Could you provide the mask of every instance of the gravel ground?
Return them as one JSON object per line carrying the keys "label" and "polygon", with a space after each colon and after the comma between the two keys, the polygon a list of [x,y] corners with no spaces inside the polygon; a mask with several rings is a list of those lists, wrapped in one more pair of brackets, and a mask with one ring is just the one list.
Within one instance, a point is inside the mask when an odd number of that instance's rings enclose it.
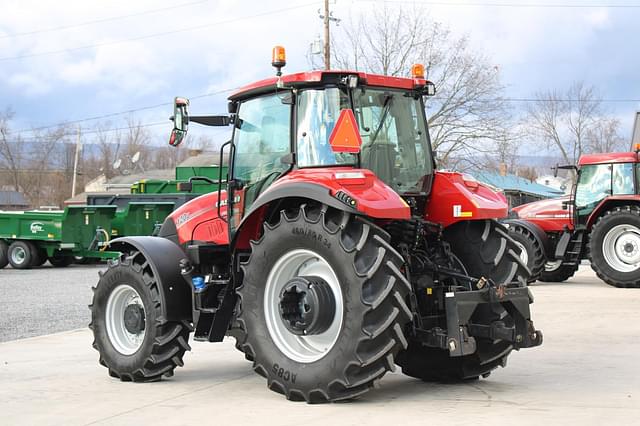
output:
{"label": "gravel ground", "polygon": [[0,342],[86,327],[90,320],[90,312],[87,306],[91,300],[92,295],[91,288],[98,282],[98,271],[105,267],[101,265],[75,265],[65,268],[55,268],[48,265],[30,270],[16,270],[9,267],[0,270]]}

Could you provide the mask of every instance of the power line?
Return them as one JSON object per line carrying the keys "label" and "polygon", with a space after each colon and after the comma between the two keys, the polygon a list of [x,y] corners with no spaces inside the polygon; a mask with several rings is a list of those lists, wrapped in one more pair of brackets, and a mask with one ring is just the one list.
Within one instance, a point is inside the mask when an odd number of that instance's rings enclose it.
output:
{"label": "power line", "polygon": [[554,9],[569,8],[583,9],[594,8],[639,9],[640,4],[569,4],[565,3],[561,4],[549,3],[512,3],[490,2],[477,2],[441,1],[419,0],[355,0],[362,2],[400,3],[431,5],[435,6],[472,7],[493,7],[516,8],[556,8]]}
{"label": "power line", "polygon": [[[99,116],[87,117],[75,120],[60,122],[28,129],[24,128],[11,133],[15,134],[27,133],[74,124],[77,124],[92,121],[100,120],[141,111],[154,109],[165,106],[174,105],[171,101],[162,103],[111,113],[107,113]],[[190,97],[190,99],[197,99],[205,97],[213,96],[237,90],[239,88],[231,88],[229,89],[223,89],[218,91],[205,93]]]}
{"label": "power line", "polygon": [[53,27],[29,31],[25,32],[0,35],[0,39],[14,38],[31,35],[53,32],[97,24],[141,16],[179,8],[187,7],[208,2],[211,0],[200,0],[194,2],[186,3],[162,8],[152,9],[130,14],[92,20],[64,26]]}
{"label": "power line", "polygon": [[280,13],[292,10],[307,7],[316,4],[316,2],[283,8],[242,17],[234,18],[201,25],[188,27],[170,31],[159,32],[131,38],[111,41],[63,49],[54,50],[29,54],[0,58],[1,62],[12,60],[16,60],[72,52],[111,45],[121,44],[181,33],[199,30],[213,26],[222,25],[241,21]]}

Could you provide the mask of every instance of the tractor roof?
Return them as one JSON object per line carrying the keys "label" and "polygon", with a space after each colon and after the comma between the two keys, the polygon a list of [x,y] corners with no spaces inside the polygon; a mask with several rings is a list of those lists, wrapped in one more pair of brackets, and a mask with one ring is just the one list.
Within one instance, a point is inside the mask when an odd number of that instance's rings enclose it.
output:
{"label": "tractor roof", "polygon": [[[365,73],[356,71],[345,71],[331,70],[329,71],[317,71],[303,72],[285,75],[281,77],[282,82],[287,86],[295,86],[316,85],[324,83],[328,84],[337,82],[342,76],[351,75],[358,75],[360,84],[383,87],[402,89],[412,89],[418,85],[425,86],[426,80],[401,77],[395,77]],[[271,77],[245,86],[241,88],[229,97],[230,100],[239,100],[247,97],[274,90],[278,81],[278,77]]]}
{"label": "tractor roof", "polygon": [[631,152],[620,152],[618,153],[610,153],[588,154],[582,155],[579,160],[578,163],[579,166],[594,164],[621,163],[635,163],[639,162],[637,153]]}

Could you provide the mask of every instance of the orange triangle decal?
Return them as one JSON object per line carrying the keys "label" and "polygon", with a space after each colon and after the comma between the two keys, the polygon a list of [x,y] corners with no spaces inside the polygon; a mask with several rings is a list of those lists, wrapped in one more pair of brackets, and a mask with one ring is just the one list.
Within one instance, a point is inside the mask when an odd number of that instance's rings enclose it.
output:
{"label": "orange triangle decal", "polygon": [[358,128],[355,117],[351,109],[343,109],[341,112],[329,138],[329,142],[333,152],[359,153],[362,141]]}

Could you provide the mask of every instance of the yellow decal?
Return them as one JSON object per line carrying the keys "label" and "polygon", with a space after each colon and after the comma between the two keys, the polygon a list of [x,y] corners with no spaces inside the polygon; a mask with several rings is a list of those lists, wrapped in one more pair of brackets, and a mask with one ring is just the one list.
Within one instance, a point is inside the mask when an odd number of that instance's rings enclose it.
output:
{"label": "yellow decal", "polygon": [[462,211],[462,206],[460,205],[454,205],[453,208],[453,217],[460,218],[469,218],[473,216],[473,213],[470,211]]}

